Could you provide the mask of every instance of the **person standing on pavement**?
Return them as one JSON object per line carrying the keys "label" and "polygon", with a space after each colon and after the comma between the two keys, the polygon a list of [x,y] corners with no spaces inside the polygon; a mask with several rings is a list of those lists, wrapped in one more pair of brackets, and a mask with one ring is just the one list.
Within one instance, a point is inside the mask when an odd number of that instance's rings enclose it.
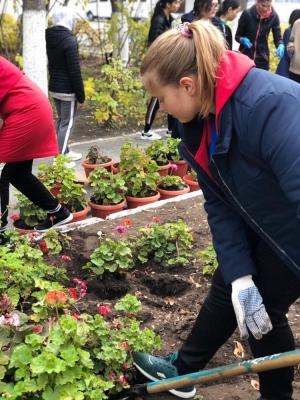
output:
{"label": "person standing on pavement", "polygon": [[284,56],[280,61],[278,65],[276,70],[276,74],[289,78],[289,75],[290,61],[293,55],[287,51],[287,47],[289,42],[293,26],[296,20],[300,19],[300,9],[295,9],[297,10],[293,10],[289,18],[289,26],[284,32],[283,39],[285,47],[285,51]]}
{"label": "person standing on pavement", "polygon": [[283,42],[278,14],[276,12],[272,6],[272,0],[256,0],[256,4],[250,8],[243,11],[238,23],[235,39],[240,44],[239,51],[246,55],[253,60],[257,68],[269,70],[269,54],[268,37],[271,30],[272,30],[274,43],[276,48],[275,56],[281,59],[284,55],[285,48]]}
{"label": "person standing on pavement", "polygon": [[298,83],[300,83],[300,19],[298,19],[294,24],[292,30],[289,43],[287,47],[288,52],[289,52],[293,55],[290,62],[289,74],[289,78]]}
{"label": "person standing on pavement", "polygon": [[[148,47],[164,32],[172,27],[172,23],[174,19],[170,13],[176,13],[180,5],[180,0],[159,0],[156,5],[151,20],[150,24],[150,28],[148,36]],[[157,98],[151,97],[151,98],[148,104],[147,111],[145,119],[145,124],[144,129],[141,135],[141,139],[146,140],[157,140],[161,139],[161,136],[152,131],[151,128],[157,112],[159,108],[159,102]],[[167,137],[171,137],[173,125],[175,120],[172,115],[168,114],[168,126],[166,134]]]}
{"label": "person standing on pavement", "polygon": [[63,6],[59,10],[54,12],[52,16],[53,27],[46,29],[46,45],[48,60],[49,78],[49,91],[54,101],[58,117],[57,124],[57,134],[59,149],[60,153],[70,157],[71,161],[68,166],[73,168],[75,165],[74,161],[82,159],[82,154],[70,150],[68,144],[74,129],[77,111],[77,105],[79,102],[79,109],[85,106],[85,95],[83,81],[80,67],[78,51],[76,41],[72,33],[76,22],[75,15],[69,7]]}
{"label": "person standing on pavement", "polygon": [[[156,381],[163,378],[172,378],[202,370],[238,327],[241,340],[248,340],[254,358],[295,350],[295,340],[286,315],[290,307],[300,296],[300,131],[300,85],[290,80],[255,67],[254,61],[240,53],[226,50],[224,36],[211,24],[201,20],[190,24],[186,22],[179,31],[171,30],[160,36],[146,54],[142,62],[140,72],[145,88],[160,101],[160,109],[173,115],[183,124],[183,137],[178,147],[181,156],[197,174],[205,201],[204,205],[219,265],[213,274],[209,293],[201,307],[191,331],[178,351],[163,358],[140,352],[134,353],[134,362],[138,370],[151,380]],[[293,390],[294,366],[259,373],[260,393],[259,400],[292,400]],[[197,390],[191,385],[183,388],[170,391],[180,398],[192,398]]]}
{"label": "person standing on pavement", "polygon": [[36,226],[35,231],[44,232],[53,227],[61,225],[72,220],[73,216],[66,208],[61,206],[58,201],[32,173],[33,159],[54,156],[58,154],[58,148],[51,104],[43,91],[26,76],[14,65],[1,56],[0,59],[0,114],[3,121],[0,131],[0,163],[5,163],[0,173],[0,206],[1,211],[0,244],[4,244],[7,240],[3,235],[8,225],[9,185],[10,183],[36,205],[48,212],[47,219]]}

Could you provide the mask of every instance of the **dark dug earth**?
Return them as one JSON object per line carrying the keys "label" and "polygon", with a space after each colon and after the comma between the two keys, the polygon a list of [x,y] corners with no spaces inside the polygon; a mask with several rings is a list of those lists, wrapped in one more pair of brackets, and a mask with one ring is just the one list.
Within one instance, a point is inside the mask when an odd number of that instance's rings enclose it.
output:
{"label": "dark dug earth", "polygon": [[[161,207],[140,212],[126,217],[131,219],[133,225],[128,230],[130,235],[135,233],[136,229],[143,227],[155,217],[159,217],[162,223],[173,222],[181,218],[193,231],[194,247],[191,251],[193,257],[189,265],[179,268],[164,268],[152,263],[137,265],[127,273],[117,276],[111,275],[102,279],[92,275],[88,270],[82,270],[81,266],[85,265],[94,249],[100,244],[97,234],[99,230],[106,236],[118,239],[118,233],[112,229],[121,223],[124,218],[109,220],[68,233],[73,238],[71,249],[64,251],[74,259],[68,266],[70,278],[79,277],[87,281],[88,293],[83,302],[78,302],[78,308],[82,312],[96,313],[98,304],[104,304],[112,307],[118,299],[128,293],[134,294],[138,293],[138,297],[143,307],[137,318],[142,322],[142,327],[146,326],[154,330],[162,339],[162,350],[156,354],[162,355],[176,351],[190,331],[200,308],[210,288],[210,277],[202,274],[203,265],[196,253],[200,250],[206,249],[211,240],[210,232],[206,220],[206,214],[203,208],[203,196],[197,196],[190,199],[165,204]],[[204,400],[252,400],[259,398],[259,392],[252,387],[251,380],[257,380],[257,375],[247,375],[208,385],[198,385],[197,390],[197,395],[202,395]],[[235,340],[239,341],[238,331],[222,347],[206,367],[213,368],[241,361],[234,353]],[[300,348],[300,303],[294,303],[289,312],[289,318],[298,348]],[[172,400],[174,396],[168,393],[143,396],[143,400]],[[295,394],[295,399],[300,399],[300,373],[296,366]],[[243,343],[245,351],[244,360],[251,359],[252,355],[247,343]],[[110,317],[117,316],[117,312],[113,311]],[[53,261],[49,255],[49,263]]]}

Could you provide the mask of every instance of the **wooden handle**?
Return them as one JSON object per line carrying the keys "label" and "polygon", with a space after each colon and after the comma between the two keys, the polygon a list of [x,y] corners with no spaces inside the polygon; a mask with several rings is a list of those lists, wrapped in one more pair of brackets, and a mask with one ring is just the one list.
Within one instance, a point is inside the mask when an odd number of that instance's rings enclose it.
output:
{"label": "wooden handle", "polygon": [[159,381],[147,384],[147,392],[150,394],[156,393],[198,384],[211,382],[234,377],[244,374],[256,373],[300,364],[300,350],[295,350],[289,352],[281,353],[269,356],[246,361],[243,361],[225,366],[189,374]]}

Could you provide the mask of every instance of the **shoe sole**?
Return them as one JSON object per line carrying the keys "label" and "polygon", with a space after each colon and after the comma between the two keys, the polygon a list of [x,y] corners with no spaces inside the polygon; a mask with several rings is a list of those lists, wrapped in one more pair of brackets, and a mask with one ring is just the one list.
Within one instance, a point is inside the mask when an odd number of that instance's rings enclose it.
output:
{"label": "shoe sole", "polygon": [[67,218],[52,226],[51,228],[47,229],[39,230],[35,228],[33,229],[36,231],[41,233],[46,232],[51,229],[56,229],[56,227],[60,226],[69,222],[73,220],[73,216],[71,213]]}
{"label": "shoe sole", "polygon": [[[196,388],[194,388],[193,391],[189,392],[183,392],[175,390],[176,389],[169,390],[169,392],[178,397],[187,399],[190,398],[194,397],[196,393]],[[139,371],[145,376],[151,380],[156,382],[161,380],[152,376],[145,371],[135,363],[134,364]]]}
{"label": "shoe sole", "polygon": [[141,136],[140,139],[145,140],[159,140],[162,138],[160,137],[155,137],[149,136],[151,137],[147,136]]}

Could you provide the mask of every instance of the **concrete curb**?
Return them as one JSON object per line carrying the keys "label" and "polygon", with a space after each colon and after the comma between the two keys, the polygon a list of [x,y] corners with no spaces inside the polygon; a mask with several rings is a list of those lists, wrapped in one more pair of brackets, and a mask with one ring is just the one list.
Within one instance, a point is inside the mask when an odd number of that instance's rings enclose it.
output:
{"label": "concrete curb", "polygon": [[201,190],[191,192],[177,196],[171,199],[161,200],[144,206],[126,210],[116,213],[111,214],[105,219],[97,218],[93,217],[86,220],[68,224],[55,228],[62,233],[66,233],[74,230],[83,228],[102,222],[109,220],[113,220],[117,218],[120,218],[135,214],[147,210],[162,207],[167,203],[178,202],[187,199],[195,197],[202,196],[203,194]]}

